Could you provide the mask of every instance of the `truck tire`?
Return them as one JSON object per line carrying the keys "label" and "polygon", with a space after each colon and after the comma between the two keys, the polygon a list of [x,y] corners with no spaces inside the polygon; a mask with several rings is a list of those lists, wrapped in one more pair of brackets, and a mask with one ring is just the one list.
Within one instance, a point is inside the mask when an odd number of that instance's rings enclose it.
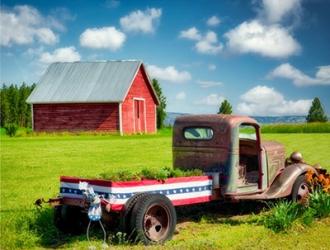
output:
{"label": "truck tire", "polygon": [[147,194],[146,196],[140,197],[133,208],[130,223],[130,227],[132,231],[132,238],[136,241],[142,241],[146,245],[154,243],[162,243],[167,240],[172,238],[173,234],[175,230],[176,222],[176,212],[172,203],[166,196],[158,194]]}
{"label": "truck tire", "polygon": [[78,234],[82,233],[86,229],[87,221],[88,221],[87,214],[82,213],[80,208],[78,207],[65,205],[61,205],[54,208],[54,223],[57,228],[61,231],[65,233],[74,234]]}
{"label": "truck tire", "polygon": [[298,203],[305,204],[307,201],[308,203],[308,198],[310,191],[310,185],[307,183],[305,175],[300,175],[302,176],[297,177],[292,189],[292,193],[291,195],[292,201],[294,201]]}
{"label": "truck tire", "polygon": [[127,202],[126,203],[125,202],[124,209],[121,214],[120,219],[120,231],[126,233],[127,236],[129,237],[131,233],[130,224],[130,220],[133,208],[138,200],[142,197],[146,196],[149,193],[138,193],[129,198]]}

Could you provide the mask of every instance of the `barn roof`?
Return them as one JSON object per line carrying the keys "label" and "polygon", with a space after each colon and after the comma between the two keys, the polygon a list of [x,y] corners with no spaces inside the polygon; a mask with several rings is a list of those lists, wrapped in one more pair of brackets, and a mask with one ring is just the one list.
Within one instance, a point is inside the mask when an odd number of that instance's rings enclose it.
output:
{"label": "barn roof", "polygon": [[[142,61],[134,60],[128,60],[126,61],[111,61],[89,62],[80,62],[54,63],[50,65],[27,100],[27,102],[35,104],[40,103],[77,103],[122,102],[125,98],[132,83],[141,65],[145,71]],[[157,96],[152,87],[150,80],[148,79],[148,80],[158,105]]]}

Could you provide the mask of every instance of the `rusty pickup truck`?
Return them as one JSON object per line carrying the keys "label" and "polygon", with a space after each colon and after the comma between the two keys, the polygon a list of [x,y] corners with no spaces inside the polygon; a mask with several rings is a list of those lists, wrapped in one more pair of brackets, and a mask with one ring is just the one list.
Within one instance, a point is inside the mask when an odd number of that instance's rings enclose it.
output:
{"label": "rusty pickup truck", "polygon": [[[169,178],[165,180],[116,181],[62,176],[61,180],[59,196],[49,201],[55,208],[55,223],[62,231],[68,231],[79,228],[83,228],[84,221],[88,220],[88,212],[93,204],[100,204],[100,217],[103,222],[109,224],[119,221],[120,230],[125,232],[129,236],[137,238],[146,244],[153,243],[160,243],[171,238],[174,232],[176,224],[176,215],[175,206],[188,206],[192,204],[209,202],[217,200],[235,201],[240,200],[266,200],[286,197],[299,202],[307,198],[310,191],[309,186],[305,179],[305,174],[308,170],[317,173],[314,167],[305,163],[300,152],[294,152],[286,159],[284,146],[276,142],[262,140],[260,134],[260,126],[254,119],[245,116],[223,115],[190,115],[177,118],[173,128],[173,167],[185,170],[190,169],[201,169],[205,175],[199,176]],[[91,215],[89,219],[96,218]]]}

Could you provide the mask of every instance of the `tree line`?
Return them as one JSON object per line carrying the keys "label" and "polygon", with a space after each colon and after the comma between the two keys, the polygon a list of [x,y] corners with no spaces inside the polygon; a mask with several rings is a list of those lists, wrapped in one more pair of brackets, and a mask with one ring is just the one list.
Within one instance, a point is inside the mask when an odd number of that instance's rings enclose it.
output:
{"label": "tree line", "polygon": [[14,124],[21,127],[31,127],[31,105],[26,103],[26,100],[34,88],[35,84],[29,86],[24,83],[18,87],[16,84],[7,85],[3,84],[0,89],[1,107],[1,111],[0,115],[1,119],[1,127],[5,127],[11,124]]}
{"label": "tree line", "polygon": [[[323,109],[320,99],[317,97],[315,97],[310,108],[307,116],[306,119],[307,122],[327,122],[327,117]],[[226,100],[225,100],[220,104],[218,113],[216,114],[232,114],[232,107],[230,103]]]}

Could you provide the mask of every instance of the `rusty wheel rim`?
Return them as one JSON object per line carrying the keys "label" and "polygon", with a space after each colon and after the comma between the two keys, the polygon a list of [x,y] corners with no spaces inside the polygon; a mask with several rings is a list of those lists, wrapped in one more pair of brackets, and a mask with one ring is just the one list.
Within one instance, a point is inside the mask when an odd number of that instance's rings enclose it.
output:
{"label": "rusty wheel rim", "polygon": [[151,240],[156,242],[160,241],[165,240],[169,229],[169,224],[170,216],[168,210],[164,207],[160,205],[154,205],[150,207],[149,207],[147,211],[144,216],[144,231],[146,236]]}
{"label": "rusty wheel rim", "polygon": [[308,197],[310,192],[309,187],[306,183],[302,183],[299,187],[298,189],[297,196],[297,202],[300,203],[304,203],[308,201]]}

